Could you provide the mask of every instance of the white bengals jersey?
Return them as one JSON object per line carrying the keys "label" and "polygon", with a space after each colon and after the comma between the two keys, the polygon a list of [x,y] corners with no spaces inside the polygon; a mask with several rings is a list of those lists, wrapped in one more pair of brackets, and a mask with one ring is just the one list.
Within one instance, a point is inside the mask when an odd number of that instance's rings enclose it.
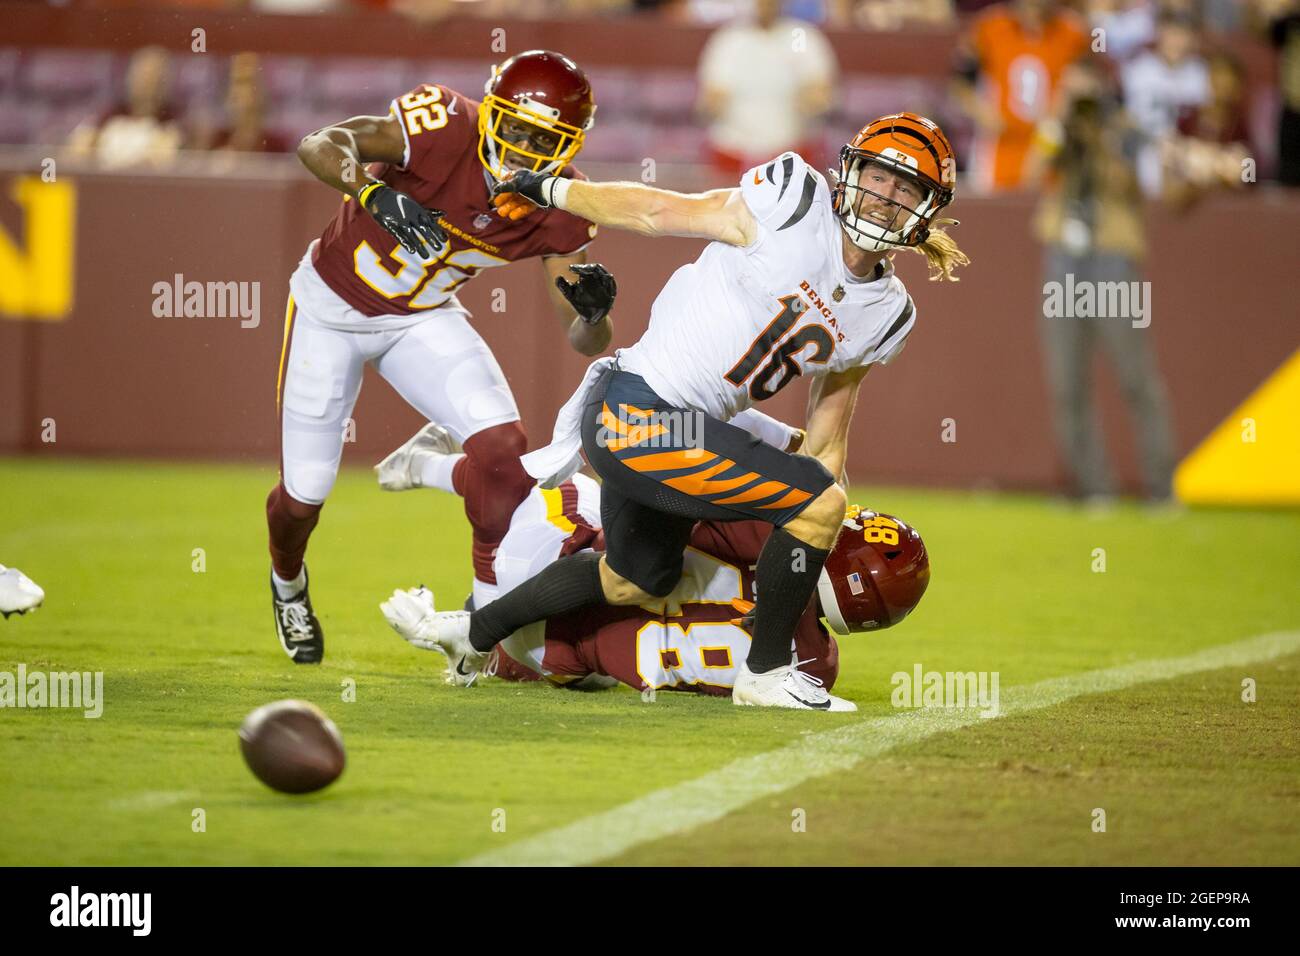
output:
{"label": "white bengals jersey", "polygon": [[648,330],[637,344],[618,353],[619,368],[641,375],[666,402],[702,411],[725,422],[754,402],[769,398],[800,374],[820,375],[891,360],[898,353],[916,321],[913,302],[886,260],[865,280],[854,277],[843,262],[842,228],[831,207],[831,192],[823,179],[796,153],[788,152],[747,172],[739,183],[742,196],[758,223],[758,239],[747,248],[712,241],[696,261],[677,270],[654,301]]}

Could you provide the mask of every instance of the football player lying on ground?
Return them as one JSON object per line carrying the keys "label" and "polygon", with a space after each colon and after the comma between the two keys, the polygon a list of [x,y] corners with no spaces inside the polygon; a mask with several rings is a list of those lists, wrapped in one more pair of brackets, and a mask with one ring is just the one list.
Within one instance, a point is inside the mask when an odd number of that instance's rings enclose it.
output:
{"label": "football player lying on ground", "polygon": [[[431,477],[455,472],[465,455],[460,445],[445,428],[435,423],[429,423],[373,467],[382,490],[398,492],[419,488],[438,488],[451,491]],[[740,412],[729,423],[748,432],[758,440],[791,453],[798,452],[806,436],[803,430],[788,425],[751,407]],[[475,595],[483,604],[491,600],[500,589],[500,585],[485,599],[476,579],[474,589],[466,606],[467,610],[475,606]]]}
{"label": "football player lying on ground", "polygon": [[[761,521],[703,522],[696,524],[684,555],[683,572],[672,592],[650,606],[588,608],[529,624],[500,643],[479,674],[517,681],[543,680],[577,689],[596,689],[619,681],[637,690],[678,690],[728,696],[751,644],[754,568],[772,527]],[[919,602],[929,580],[928,556],[918,532],[892,517],[854,508],[844,518],[845,529],[822,571],[817,596],[798,620],[789,654],[805,692],[834,685],[839,670],[837,643],[819,618],[823,613],[839,634],[881,629],[899,623]],[[495,559],[496,576],[505,589],[525,583],[564,555],[602,552],[600,485],[578,473],[555,489],[534,489],[516,511]],[[443,650],[427,636],[436,614],[430,593],[422,587],[398,592],[380,606],[391,626],[411,644],[428,650]],[[837,699],[831,710],[854,711],[857,705]]]}
{"label": "football player lying on ground", "polygon": [[453,470],[429,477],[429,482],[461,492],[472,531],[477,592],[492,592],[491,555],[533,482],[518,460],[527,443],[516,404],[500,366],[456,296],[457,289],[483,270],[541,256],[552,304],[575,351],[597,355],[610,343],[614,280],[601,266],[585,263],[596,226],[566,212],[538,210],[525,200],[494,206],[489,188],[515,169],[582,178],[571,164],[593,123],[595,107],[591,86],[574,62],[554,52],[531,51],[513,56],[492,73],[481,103],[445,86],[426,84],[393,100],[388,116],[357,116],[307,135],[297,151],[307,170],[344,195],[337,214],[306,254],[291,278],[277,397],[281,420],[281,479],[266,499],[273,605],[278,642],[297,664],[317,663],[324,657],[324,635],[310,598],[304,552],[338,472],[345,435],[368,363],[428,420],[442,424],[466,452]]}
{"label": "football player lying on ground", "polygon": [[[915,322],[913,303],[889,262],[889,251],[906,247],[925,254],[935,277],[949,278],[967,259],[935,218],[953,200],[954,152],[939,127],[925,118],[904,112],[874,120],[841,150],[838,178],[833,190],[794,152],[748,171],[737,188],[691,196],[637,184],[576,182],[521,170],[495,188],[499,196],[519,194],[544,207],[559,207],[594,222],[655,236],[676,235],[711,239],[696,262],[676,270],[653,304],[648,331],[635,346],[594,363],[558,416],[550,445],[524,456],[524,467],[551,488],[578,470],[581,450],[601,479],[606,555],[571,554],[481,609],[435,613],[427,635],[448,653],[456,678],[465,680],[486,661],[493,646],[529,623],[600,605],[636,606],[669,595],[677,584],[696,521],[760,520],[774,526],[756,563],[757,604],[751,649],[736,675],[732,698],[736,704],[826,710],[836,703],[822,688],[809,688],[790,661],[789,644],[841,529],[848,498],[836,480],[844,473],[851,417],[860,384],[870,367],[896,358]],[[727,422],[740,410],[771,397],[804,373],[813,376],[803,455],[774,449]],[[703,423],[687,434],[685,420]]]}

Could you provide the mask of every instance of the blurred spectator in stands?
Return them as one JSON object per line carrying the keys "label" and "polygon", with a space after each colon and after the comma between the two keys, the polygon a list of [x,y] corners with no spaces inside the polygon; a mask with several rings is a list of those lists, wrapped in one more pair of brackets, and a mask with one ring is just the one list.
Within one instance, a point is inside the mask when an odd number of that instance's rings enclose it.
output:
{"label": "blurred spectator in stands", "polygon": [[1084,290],[1088,283],[1098,305],[1109,296],[1103,283],[1123,283],[1125,314],[1095,317],[1049,314],[1045,299],[1041,327],[1055,426],[1076,495],[1089,501],[1106,500],[1116,491],[1100,429],[1092,385],[1093,356],[1098,344],[1105,348],[1134,419],[1145,494],[1150,500],[1165,501],[1171,494],[1173,448],[1165,391],[1155,360],[1149,295],[1142,318],[1137,320],[1140,267],[1146,248],[1143,202],[1135,167],[1144,139],[1123,110],[1100,68],[1086,61],[1065,73],[1055,115],[1043,122],[1029,174],[1043,174],[1043,192],[1033,227],[1045,250],[1045,281],[1062,290]]}
{"label": "blurred spectator in stands", "polygon": [[1157,6],[1154,0],[1089,0],[1085,8],[1088,20],[1092,28],[1101,30],[1104,41],[1104,53],[1118,61],[1126,61],[1149,45],[1154,40]]}
{"label": "blurred spectator in stands", "polygon": [[719,174],[732,184],[747,169],[787,150],[795,150],[818,170],[824,165],[817,136],[818,121],[832,106],[832,92],[837,66],[832,48],[815,25],[780,16],[780,0],[753,0],[753,14],[714,32],[706,43],[699,68],[700,112],[710,121],[709,138],[712,163]]}
{"label": "blurred spectator in stands", "polygon": [[1089,38],[1082,20],[1053,0],[1016,0],[993,6],[979,14],[959,49],[954,93],[961,108],[972,118],[976,128],[976,142],[971,166],[973,186],[984,191],[1013,190],[1022,185],[1036,125],[1049,112],[1061,73],[1088,49]]}
{"label": "blurred spectator in stands", "polygon": [[183,128],[170,104],[171,56],[160,47],[146,47],[133,54],[127,69],[124,101],[115,105],[94,120],[77,126],[71,134],[67,146],[72,155],[84,158],[93,158],[106,168],[142,165],[160,166],[169,164],[185,143]]}
{"label": "blurred spectator in stands", "polygon": [[1283,0],[1283,2],[1264,4],[1262,12],[1267,19],[1267,31],[1269,39],[1278,52],[1278,81],[1281,100],[1278,127],[1278,179],[1283,185],[1300,186],[1300,0]]}
{"label": "blurred spectator in stands", "polygon": [[452,16],[528,20],[571,18],[654,9],[666,11],[680,0],[654,0],[650,2],[634,2],[630,0],[344,0],[345,5],[390,9],[430,26]]}
{"label": "blurred spectator in stands", "polygon": [[1209,72],[1198,51],[1200,42],[1197,24],[1189,15],[1165,9],[1158,17],[1154,47],[1137,56],[1123,67],[1121,74],[1124,100],[1128,112],[1147,140],[1138,161],[1139,181],[1147,197],[1159,197],[1162,193],[1162,158],[1167,148],[1165,144],[1176,131],[1177,118],[1185,111],[1202,108],[1210,98]]}
{"label": "blurred spectator in stands", "polygon": [[206,139],[206,148],[221,151],[281,153],[289,151],[290,146],[284,139],[265,127],[265,94],[261,79],[259,57],[253,53],[240,53],[231,57],[229,81],[225,105],[226,116],[224,125],[211,132]]}
{"label": "blurred spectator in stands", "polygon": [[1240,61],[1228,53],[1215,53],[1207,59],[1210,96],[1203,106],[1184,109],[1178,117],[1176,133],[1164,142],[1162,162],[1164,182],[1163,193],[1165,199],[1177,208],[1185,208],[1210,191],[1223,188],[1242,188],[1245,184],[1245,161],[1257,154],[1251,149],[1249,129],[1246,121],[1245,74]]}
{"label": "blurred spectator in stands", "polygon": [[955,16],[952,0],[855,0],[846,0],[842,5],[848,8],[848,22],[843,25],[874,31],[891,31],[916,26],[946,26],[953,23]]}
{"label": "blurred spectator in stands", "polygon": [[229,5],[236,6],[245,4],[257,13],[292,15],[309,15],[333,12],[349,5],[346,0],[235,0]]}
{"label": "blurred spectator in stands", "polygon": [[[781,10],[786,17],[838,29],[893,30],[916,24],[947,25],[954,21],[954,0],[783,0]],[[698,24],[720,24],[729,22],[749,11],[752,0],[631,0],[624,5],[637,10],[658,10],[670,19]]]}
{"label": "blurred spectator in stands", "polygon": [[1201,12],[1206,28],[1211,32],[1217,34],[1225,34],[1237,31],[1243,25],[1244,15],[1243,7],[1245,0],[1201,0]]}

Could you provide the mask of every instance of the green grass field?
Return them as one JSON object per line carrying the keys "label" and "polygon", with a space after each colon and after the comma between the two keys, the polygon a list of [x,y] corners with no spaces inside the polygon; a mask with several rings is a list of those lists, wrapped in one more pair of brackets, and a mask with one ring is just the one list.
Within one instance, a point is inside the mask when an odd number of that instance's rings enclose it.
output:
{"label": "green grass field", "polygon": [[[105,707],[98,721],[69,710],[0,709],[0,864],[449,864],[508,846],[826,730],[893,715],[890,675],[919,663],[928,671],[998,671],[1004,697],[1017,685],[1195,652],[1271,632],[1300,631],[1300,513],[1207,511],[1149,513],[1134,506],[1095,516],[1040,498],[857,488],[855,500],[902,516],[923,532],[934,563],[931,587],[918,611],[896,630],[841,641],[842,669],[836,692],[859,703],[858,715],[827,715],[734,708],[727,701],[661,692],[652,704],[626,688],[592,695],[491,681],[466,692],[441,684],[441,658],[409,648],[388,629],[376,606],[393,588],[422,582],[459,604],[469,585],[468,531],[457,500],[437,493],[382,494],[367,471],[344,471],[311,545],[312,592],[328,638],[324,666],[294,667],[277,647],[269,608],[263,502],[274,468],[0,459],[0,562],[21,568],[47,590],[45,608],[0,622],[0,670],[104,671]],[[1300,653],[1267,661],[1159,680],[941,733],[745,804],[718,820],[626,848],[603,863],[1021,864],[1300,864]],[[309,797],[289,798],[264,789],[243,767],[235,731],[252,707],[284,696],[310,699],[330,713],[346,739],[349,764],[338,784]],[[1107,810],[1106,833],[1091,830],[1093,808]],[[1240,700],[1245,677],[1256,680],[1257,702]],[[791,830],[796,807],[806,815],[806,833]],[[191,827],[196,807],[204,810],[204,832]],[[356,702],[341,700],[348,680],[355,681]]]}

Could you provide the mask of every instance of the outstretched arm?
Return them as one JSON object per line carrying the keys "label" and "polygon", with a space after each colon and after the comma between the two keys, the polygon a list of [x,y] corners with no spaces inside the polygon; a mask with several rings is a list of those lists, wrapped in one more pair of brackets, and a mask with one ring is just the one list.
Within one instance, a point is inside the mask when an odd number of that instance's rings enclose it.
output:
{"label": "outstretched arm", "polygon": [[758,236],[758,223],[737,189],[721,189],[698,194],[685,194],[629,182],[598,183],[572,180],[521,170],[509,180],[496,186],[493,193],[498,196],[516,192],[542,207],[555,206],[600,225],[623,229],[649,236],[676,236],[716,240],[739,246],[749,246]]}

